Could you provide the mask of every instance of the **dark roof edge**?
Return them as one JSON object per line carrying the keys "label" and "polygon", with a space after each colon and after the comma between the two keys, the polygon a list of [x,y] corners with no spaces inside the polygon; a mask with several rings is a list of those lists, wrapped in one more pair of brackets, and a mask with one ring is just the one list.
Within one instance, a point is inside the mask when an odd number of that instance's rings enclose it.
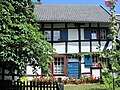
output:
{"label": "dark roof edge", "polygon": [[102,6],[102,5],[99,6],[103,9],[110,15],[110,12],[106,9],[104,9],[106,8]]}
{"label": "dark roof edge", "polygon": [[54,21],[56,22],[50,21],[41,21],[37,20],[38,23],[111,23],[109,22],[100,22],[92,21],[94,22],[90,21],[82,21],[84,22],[80,21],[66,21],[68,22],[64,21],[59,22],[61,21]]}

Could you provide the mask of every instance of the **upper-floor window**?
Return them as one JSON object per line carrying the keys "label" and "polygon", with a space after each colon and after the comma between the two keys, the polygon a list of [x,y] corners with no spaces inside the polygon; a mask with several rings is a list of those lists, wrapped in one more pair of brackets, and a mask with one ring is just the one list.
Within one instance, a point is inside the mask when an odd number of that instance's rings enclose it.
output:
{"label": "upper-floor window", "polygon": [[61,37],[60,35],[60,31],[53,31],[53,41],[60,41]]}
{"label": "upper-floor window", "polygon": [[60,41],[61,37],[60,31],[53,31],[53,35],[52,34],[52,32],[50,31],[44,31],[44,35],[46,36],[46,40],[49,41],[51,41],[52,40],[52,36],[53,36],[53,42],[54,41]]}
{"label": "upper-floor window", "polygon": [[106,39],[106,30],[104,29],[100,29],[100,39]]}
{"label": "upper-floor window", "polygon": [[[100,33],[98,29],[89,29],[89,28],[87,28],[84,30],[84,39],[106,39],[106,29],[100,29]],[[99,35],[101,35],[99,36]],[[99,38],[98,38],[99,37]]]}
{"label": "upper-floor window", "polygon": [[44,34],[46,36],[46,40],[49,41],[51,41],[51,31],[45,31]]}
{"label": "upper-floor window", "polygon": [[49,41],[67,41],[68,39],[68,30],[66,29],[61,29],[59,30],[45,30],[44,33],[45,37],[46,35],[46,40]]}
{"label": "upper-floor window", "polygon": [[97,39],[97,31],[98,30],[95,29],[91,30],[91,39]]}

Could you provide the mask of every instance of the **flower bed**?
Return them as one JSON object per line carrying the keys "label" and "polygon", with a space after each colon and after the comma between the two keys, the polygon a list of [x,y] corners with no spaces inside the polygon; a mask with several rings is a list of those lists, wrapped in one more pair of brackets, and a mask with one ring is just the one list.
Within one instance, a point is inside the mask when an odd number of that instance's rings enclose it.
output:
{"label": "flower bed", "polygon": [[[98,83],[100,79],[98,78],[100,77],[95,77],[94,75],[88,74],[87,75],[83,75],[78,78],[74,77],[71,76],[66,78],[62,79],[62,83],[65,84],[85,84]],[[41,77],[35,76],[34,75],[32,81],[39,82],[43,82],[44,84],[44,82],[48,83],[52,83],[58,81],[54,76],[47,77],[39,76]]]}
{"label": "flower bed", "polygon": [[87,74],[89,75],[84,75],[79,77],[78,79],[75,77],[69,76],[71,77],[65,78],[61,81],[65,84],[85,84],[94,83],[98,83],[99,81],[99,77],[94,77],[94,75]]}
{"label": "flower bed", "polygon": [[47,77],[39,76],[41,77],[35,76],[34,75],[32,81],[38,82],[42,82],[51,83],[56,82],[58,80],[53,76]]}

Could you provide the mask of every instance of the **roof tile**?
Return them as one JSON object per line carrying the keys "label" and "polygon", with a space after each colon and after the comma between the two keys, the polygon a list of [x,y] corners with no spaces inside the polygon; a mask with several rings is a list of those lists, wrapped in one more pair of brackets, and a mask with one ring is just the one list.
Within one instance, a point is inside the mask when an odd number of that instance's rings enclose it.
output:
{"label": "roof tile", "polygon": [[110,22],[109,18],[110,16],[108,12],[102,7],[98,5],[90,5],[74,4],[35,4],[35,7],[34,14],[38,15],[37,16],[38,21],[43,22]]}

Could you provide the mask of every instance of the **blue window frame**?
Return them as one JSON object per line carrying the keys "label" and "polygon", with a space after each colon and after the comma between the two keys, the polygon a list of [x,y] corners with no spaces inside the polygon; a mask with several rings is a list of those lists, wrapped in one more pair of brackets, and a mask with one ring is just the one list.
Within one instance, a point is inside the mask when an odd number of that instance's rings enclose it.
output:
{"label": "blue window frame", "polygon": [[87,55],[86,54],[84,58],[85,62],[85,67],[88,68],[92,67],[92,56]]}

